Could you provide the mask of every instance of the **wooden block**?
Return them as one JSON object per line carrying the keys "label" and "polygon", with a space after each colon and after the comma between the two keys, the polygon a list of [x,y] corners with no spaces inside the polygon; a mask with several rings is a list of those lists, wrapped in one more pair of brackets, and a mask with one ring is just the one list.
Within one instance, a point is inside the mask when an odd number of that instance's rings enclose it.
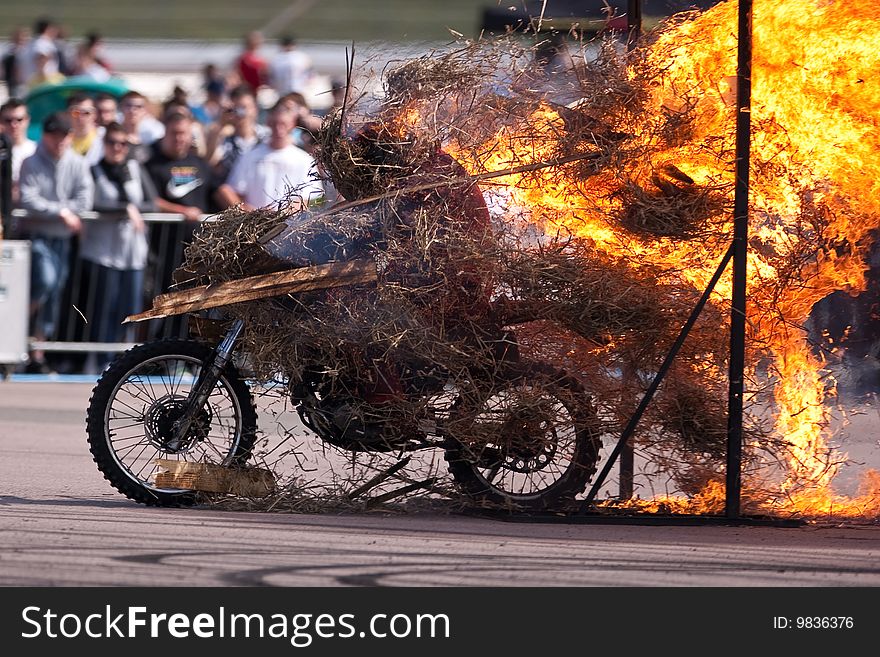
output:
{"label": "wooden block", "polygon": [[256,468],[232,468],[215,464],[180,461],[157,458],[156,463],[161,470],[155,475],[154,485],[158,488],[170,488],[192,490],[204,492],[225,493],[245,497],[265,497],[273,491],[275,484],[274,474],[267,470]]}

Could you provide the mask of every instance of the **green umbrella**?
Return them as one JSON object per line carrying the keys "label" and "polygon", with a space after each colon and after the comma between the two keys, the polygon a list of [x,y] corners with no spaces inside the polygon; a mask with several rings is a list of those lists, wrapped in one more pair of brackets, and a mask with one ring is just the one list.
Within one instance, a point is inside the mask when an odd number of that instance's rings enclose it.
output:
{"label": "green umbrella", "polygon": [[66,103],[68,98],[75,93],[82,92],[92,96],[102,93],[106,93],[118,98],[129,91],[129,87],[123,80],[115,78],[102,82],[97,81],[87,76],[71,76],[59,83],[48,83],[37,86],[29,92],[25,100],[31,118],[31,122],[28,132],[28,137],[34,140],[40,139],[42,122],[49,114],[66,109]]}

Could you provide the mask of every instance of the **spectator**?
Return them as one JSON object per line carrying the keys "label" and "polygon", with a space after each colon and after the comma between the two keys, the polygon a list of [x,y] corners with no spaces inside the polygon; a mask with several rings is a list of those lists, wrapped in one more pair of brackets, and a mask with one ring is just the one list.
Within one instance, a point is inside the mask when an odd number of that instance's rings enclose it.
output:
{"label": "spectator", "polygon": [[25,84],[30,85],[37,75],[41,75],[48,79],[59,76],[58,51],[55,41],[58,34],[58,27],[51,18],[43,17],[34,22],[33,37],[24,50],[21,73]]}
{"label": "spectator", "polygon": [[75,74],[87,77],[99,82],[105,82],[112,78],[112,69],[102,54],[103,40],[100,34],[93,32],[88,34],[78,50]]}
{"label": "spectator", "polygon": [[[165,134],[152,148],[152,155],[147,164],[147,169],[158,192],[156,203],[161,212],[182,214],[185,220],[184,225],[162,224],[155,227],[150,236],[150,252],[152,264],[148,268],[147,293],[151,295],[166,291],[173,281],[173,273],[181,260],[184,247],[190,241],[201,216],[211,209],[211,199],[214,190],[210,168],[207,162],[196,154],[193,147],[193,119],[191,113],[173,109],[164,116]],[[157,331],[166,330],[177,334],[182,326],[179,318],[152,326],[154,337],[158,337]]]}
{"label": "spectator", "polygon": [[194,116],[202,125],[207,126],[213,123],[219,119],[226,102],[226,93],[227,87],[225,79],[219,72],[216,65],[211,62],[204,66],[202,71],[203,79],[201,87],[204,93],[204,98],[202,104],[192,108]]}
{"label": "spectator", "polygon": [[324,193],[317,176],[316,164],[312,157],[292,143],[291,134],[295,121],[294,111],[280,101],[271,110],[268,119],[271,135],[267,143],[259,144],[240,158],[236,163],[227,181],[217,190],[220,201],[224,207],[243,204],[244,209],[262,208],[273,204],[288,204],[294,210],[320,198]]}
{"label": "spectator", "polygon": [[[93,185],[86,161],[70,149],[72,138],[72,127],[66,114],[55,112],[43,121],[41,139],[34,154],[22,163],[20,179],[20,204],[29,214],[23,222],[25,237],[31,240],[31,302],[32,334],[36,340],[53,339],[59,316],[61,295],[65,287],[68,274],[72,235],[78,234],[82,228],[81,212],[92,208]],[[28,372],[47,372],[48,367],[41,351],[35,350],[27,367]]]}
{"label": "spectator", "polygon": [[103,155],[103,149],[102,140],[104,129],[97,126],[97,111],[93,99],[84,93],[78,92],[69,97],[67,101],[67,109],[73,130],[72,150],[85,158],[90,166],[98,163]]}
{"label": "spectator", "polygon": [[[127,331],[120,324],[126,316],[140,312],[142,308],[143,281],[148,252],[147,231],[142,212],[156,212],[156,190],[149,175],[140,163],[128,157],[130,147],[125,129],[119,123],[109,123],[103,137],[103,158],[91,170],[95,185],[94,209],[102,214],[100,220],[86,223],[80,242],[80,254],[86,265],[91,288],[100,290],[90,314],[90,340],[97,342],[122,342]],[[103,370],[109,360],[108,355],[92,353],[87,361],[86,372],[93,373]]]}
{"label": "spectator", "polygon": [[294,37],[287,35],[280,40],[281,50],[272,60],[268,68],[268,75],[270,84],[280,97],[292,92],[304,94],[313,76],[312,63],[310,57],[298,49]]}
{"label": "spectator", "polygon": [[194,152],[192,125],[194,121],[190,113],[178,110],[169,112],[165,117],[165,136],[154,144],[151,157],[147,164],[147,168],[158,192],[157,206],[163,212],[183,214],[188,222],[197,222],[209,208],[212,178],[208,163]]}
{"label": "spectator", "polygon": [[261,32],[253,31],[246,36],[244,51],[238,59],[236,68],[244,84],[248,85],[255,95],[260,87],[265,84],[267,76],[267,62],[258,52],[263,43]]}
{"label": "spectator", "polygon": [[192,148],[198,156],[204,158],[206,153],[206,138],[203,126],[194,117],[191,109],[186,100],[186,93],[180,87],[176,87],[175,91],[180,90],[183,95],[174,94],[169,100],[164,103],[162,112],[163,118],[168,115],[178,113],[186,115],[193,119],[191,123],[193,135]]}
{"label": "spectator", "polygon": [[188,92],[183,87],[176,83],[170,96],[163,104],[163,113],[171,105],[180,105],[188,107],[189,103]]}
{"label": "spectator", "polygon": [[164,125],[149,113],[147,99],[137,91],[129,91],[120,98],[120,107],[123,119],[122,124],[127,132],[129,142],[132,146],[131,156],[142,162],[146,162],[150,155],[150,147],[164,135]]}
{"label": "spectator", "polygon": [[226,101],[225,86],[221,79],[213,79],[206,83],[205,88],[205,98],[202,104],[191,108],[195,119],[204,126],[209,126],[220,120]]}
{"label": "spectator", "polygon": [[202,86],[206,91],[209,86],[213,84],[217,85],[225,91],[226,86],[226,82],[223,75],[218,70],[216,64],[212,63],[208,63],[203,66],[202,73],[203,79]]}
{"label": "spectator", "polygon": [[23,96],[26,89],[25,67],[22,60],[26,56],[27,32],[24,27],[16,27],[12,34],[9,46],[2,59],[2,69],[3,79],[7,88],[7,97],[16,98]]}
{"label": "spectator", "polygon": [[233,90],[230,96],[231,104],[223,114],[220,121],[209,128],[207,139],[207,150],[210,154],[208,160],[213,168],[215,179],[221,182],[225,181],[233,166],[239,157],[269,137],[270,129],[257,123],[258,111],[256,100],[252,91],[244,84]]}
{"label": "spectator", "polygon": [[39,52],[34,55],[34,62],[36,73],[28,80],[28,88],[32,89],[44,84],[58,84],[62,82],[66,79],[62,73],[56,70],[52,71],[53,67],[51,57],[45,53]]}
{"label": "spectator", "polygon": [[97,122],[98,126],[106,128],[110,123],[116,123],[120,121],[120,117],[117,99],[113,95],[106,93],[99,93],[95,98],[95,105],[97,112]]}
{"label": "spectator", "polygon": [[312,113],[303,95],[296,92],[290,92],[279,100],[295,114],[295,125],[292,135],[293,143],[306,151],[311,153],[316,145],[315,134],[321,129],[322,119]]}
{"label": "spectator", "polygon": [[0,108],[0,131],[8,136],[11,143],[12,153],[11,163],[12,175],[12,197],[14,203],[19,201],[19,180],[22,161],[35,153],[37,143],[27,138],[27,131],[31,120],[25,103],[17,98],[10,98]]}
{"label": "spectator", "polygon": [[59,72],[66,76],[71,76],[76,75],[77,49],[69,41],[69,31],[66,25],[59,24],[55,42],[58,53],[58,62]]}

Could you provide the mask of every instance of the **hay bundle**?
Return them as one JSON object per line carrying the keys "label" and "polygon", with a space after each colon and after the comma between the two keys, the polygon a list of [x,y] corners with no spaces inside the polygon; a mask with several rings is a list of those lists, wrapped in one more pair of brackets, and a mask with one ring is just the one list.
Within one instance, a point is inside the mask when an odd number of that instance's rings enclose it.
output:
{"label": "hay bundle", "polygon": [[651,238],[671,238],[681,240],[691,240],[717,233],[723,212],[729,209],[729,204],[725,196],[714,189],[695,185],[692,179],[671,164],[652,173],[650,189],[631,180],[627,181],[614,195],[620,203],[619,223],[637,236]]}
{"label": "hay bundle", "polygon": [[[589,212],[612,207],[618,212],[601,217],[614,231],[640,245],[672,238],[715,254],[724,239],[721,215],[728,205],[727,187],[700,185],[658,157],[690,127],[687,110],[658,117],[646,106],[651,76],[627,77],[621,60],[609,50],[595,64],[579,68],[571,83],[578,102],[553,105],[534,93],[533,77],[488,74],[475,45],[448,55],[416,60],[386,72],[386,97],[371,110],[355,105],[329,115],[319,136],[318,162],[347,202],[338,206],[289,214],[283,210],[229,211],[205,227],[186,252],[185,271],[212,282],[296,266],[367,256],[379,263],[379,283],[230,306],[228,314],[247,320],[243,341],[257,377],[295,383],[320,372],[324,395],[351,400],[348,410],[365,428],[383,426],[374,447],[391,449],[407,436],[417,440],[430,416],[427,394],[447,386],[476,401],[487,396],[492,374],[500,368],[498,342],[502,329],[514,327],[523,355],[556,363],[581,377],[614,432],[628,417],[701,294],[683,275],[639,262],[638,249],[600,250],[587,234],[518,239],[523,222],[547,227],[551,212],[531,205],[490,217],[475,181],[499,166],[530,169],[525,175],[590,198]],[[715,401],[726,397],[718,375],[726,366],[725,309],[711,302],[685,345],[672,378],[636,436],[640,445],[681,473],[714,472],[721,461],[726,409]],[[584,159],[545,166],[540,162],[574,155]],[[547,117],[543,126],[534,123],[538,110]]]}

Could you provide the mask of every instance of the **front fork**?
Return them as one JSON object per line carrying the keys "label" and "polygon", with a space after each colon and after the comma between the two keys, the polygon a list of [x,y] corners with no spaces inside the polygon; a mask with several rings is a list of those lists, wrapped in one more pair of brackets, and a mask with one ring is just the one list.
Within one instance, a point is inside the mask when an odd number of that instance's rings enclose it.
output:
{"label": "front fork", "polygon": [[211,393],[217,384],[222,373],[231,359],[236,344],[244,327],[244,320],[236,319],[214,352],[209,364],[203,363],[199,376],[188,396],[185,412],[174,422],[171,439],[168,443],[169,450],[174,451],[186,443],[186,438],[195,419],[206,403]]}

